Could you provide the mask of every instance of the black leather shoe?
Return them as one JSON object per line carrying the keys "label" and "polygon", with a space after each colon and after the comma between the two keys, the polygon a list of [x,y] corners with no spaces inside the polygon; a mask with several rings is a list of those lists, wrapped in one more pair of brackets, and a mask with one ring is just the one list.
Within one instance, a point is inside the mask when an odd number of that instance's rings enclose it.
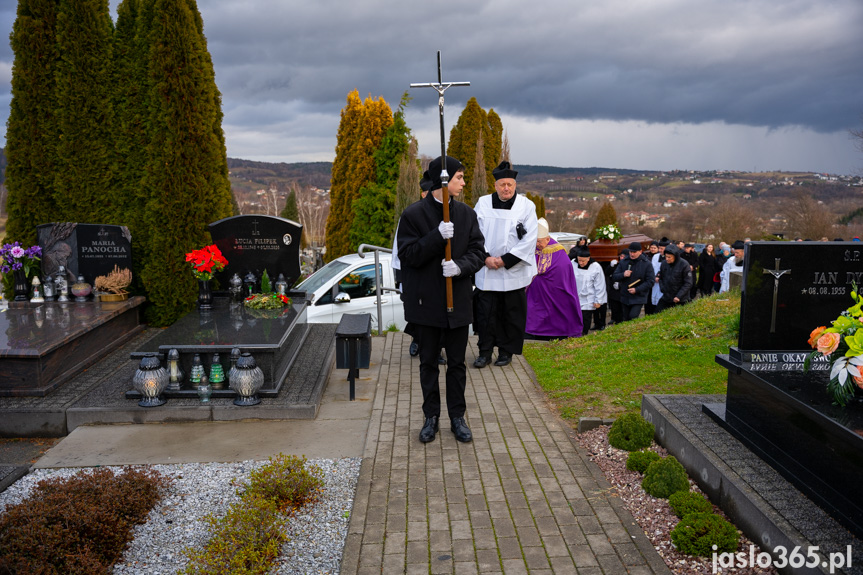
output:
{"label": "black leather shoe", "polygon": [[409,352],[410,356],[414,357],[418,355],[418,344],[416,341],[412,341],[409,347]]}
{"label": "black leather shoe", "polygon": [[463,417],[458,417],[451,420],[451,429],[458,441],[466,443],[472,441],[472,433],[470,429],[467,425]]}
{"label": "black leather shoe", "polygon": [[499,366],[501,367],[509,365],[511,362],[511,355],[499,354],[497,359],[494,363],[495,366]]}
{"label": "black leather shoe", "polygon": [[446,360],[442,354],[440,354],[438,360],[438,364],[442,364],[440,365],[446,364]]}
{"label": "black leather shoe", "polygon": [[479,355],[473,364],[473,367],[478,368],[483,368],[491,363],[491,356]]}
{"label": "black leather shoe", "polygon": [[436,415],[425,419],[424,425],[419,434],[419,440],[424,443],[427,443],[433,441],[439,428],[438,418]]}

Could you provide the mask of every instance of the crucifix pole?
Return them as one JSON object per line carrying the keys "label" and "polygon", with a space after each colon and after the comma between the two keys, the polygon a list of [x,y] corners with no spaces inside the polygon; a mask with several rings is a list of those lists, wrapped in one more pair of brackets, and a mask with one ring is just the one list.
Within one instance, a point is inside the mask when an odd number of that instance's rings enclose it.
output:
{"label": "crucifix pole", "polygon": [[[441,52],[437,51],[438,83],[411,83],[410,88],[430,87],[436,90],[439,95],[438,103],[441,144],[441,152],[442,170],[441,175],[443,211],[443,221],[449,222],[449,198],[448,185],[449,175],[446,169],[446,155],[444,113],[444,91],[453,86],[469,86],[470,82],[451,82],[446,84],[442,82]],[[452,277],[446,277],[446,303],[448,312],[453,312]],[[446,240],[445,257],[446,261],[451,261],[451,239]]]}

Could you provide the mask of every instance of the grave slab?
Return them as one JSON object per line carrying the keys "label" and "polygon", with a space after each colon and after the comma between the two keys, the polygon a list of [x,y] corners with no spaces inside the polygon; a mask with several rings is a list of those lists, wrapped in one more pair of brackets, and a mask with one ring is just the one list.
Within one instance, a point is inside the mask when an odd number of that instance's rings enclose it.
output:
{"label": "grave slab", "polygon": [[122,345],[142,329],[140,311],[145,298],[138,296],[125,301],[100,303],[92,302],[47,302],[40,304],[25,303],[11,306],[0,314],[0,396],[44,396],[97,361],[100,357]]}
{"label": "grave slab", "polygon": [[92,285],[97,276],[105,275],[113,270],[115,265],[124,268],[132,269],[131,235],[127,227],[106,224],[64,223],[53,223],[37,226],[38,242],[43,252],[41,263],[41,272],[43,277],[53,276],[61,265],[65,267],[70,285],[75,282],[78,275],[83,275],[86,281]]}

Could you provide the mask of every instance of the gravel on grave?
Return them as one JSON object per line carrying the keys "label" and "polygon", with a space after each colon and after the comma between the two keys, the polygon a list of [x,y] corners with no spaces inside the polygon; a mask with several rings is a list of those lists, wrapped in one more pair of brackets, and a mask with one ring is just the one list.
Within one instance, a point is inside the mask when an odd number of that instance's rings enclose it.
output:
{"label": "gravel on grave", "polygon": [[[666,499],[655,498],[644,491],[641,486],[642,474],[626,469],[626,462],[629,452],[611,447],[607,439],[609,426],[602,426],[595,429],[575,435],[576,441],[587,450],[590,459],[596,463],[630,512],[672,572],[677,575],[710,574],[714,573],[712,559],[682,554],[671,543],[670,533],[680,520],[672,511]],[[717,573],[732,573],[736,575],[765,574],[778,573],[775,568],[750,567],[725,569],[718,567]],[[751,545],[756,557],[762,550],[741,533],[738,552],[745,552],[748,558]],[[655,444],[650,449],[664,457],[669,453],[663,448]],[[703,494],[696,484],[690,479],[690,490]],[[714,512],[727,519],[723,512],[714,505]]]}
{"label": "gravel on grave", "polygon": [[[263,461],[246,461],[237,463],[197,463],[148,466],[173,480],[165,495],[150,513],[146,522],[135,527],[133,541],[129,543],[123,556],[114,566],[113,574],[173,574],[183,569],[188,562],[182,551],[187,547],[204,545],[209,537],[204,519],[205,515],[223,516],[231,504],[239,500],[236,488],[247,481],[250,471],[267,463]],[[306,460],[308,465],[316,465],[323,471],[324,489],[318,502],[303,508],[290,518],[281,554],[269,573],[274,574],[339,573],[361,462],[360,458]],[[56,477],[68,477],[82,470],[78,468],[36,469],[0,493],[0,511],[26,498],[39,480]],[[122,472],[122,467],[108,467],[116,473]]]}

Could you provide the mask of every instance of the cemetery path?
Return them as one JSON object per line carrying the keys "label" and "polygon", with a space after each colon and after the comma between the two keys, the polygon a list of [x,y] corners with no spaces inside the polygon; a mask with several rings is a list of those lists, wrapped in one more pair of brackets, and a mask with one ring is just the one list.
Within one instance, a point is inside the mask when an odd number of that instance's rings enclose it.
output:
{"label": "cemetery path", "polygon": [[[409,337],[392,332],[386,337],[379,377],[342,566],[342,573],[576,573],[670,573],[666,566],[597,467],[572,440],[573,430],[549,408],[527,363],[518,355],[509,367],[468,368],[468,422],[475,438],[471,444],[458,444],[446,424],[448,417],[443,412],[441,429],[435,441],[424,445],[416,439],[423,422],[417,358],[408,356]],[[476,337],[470,340],[469,365],[475,360]]]}

